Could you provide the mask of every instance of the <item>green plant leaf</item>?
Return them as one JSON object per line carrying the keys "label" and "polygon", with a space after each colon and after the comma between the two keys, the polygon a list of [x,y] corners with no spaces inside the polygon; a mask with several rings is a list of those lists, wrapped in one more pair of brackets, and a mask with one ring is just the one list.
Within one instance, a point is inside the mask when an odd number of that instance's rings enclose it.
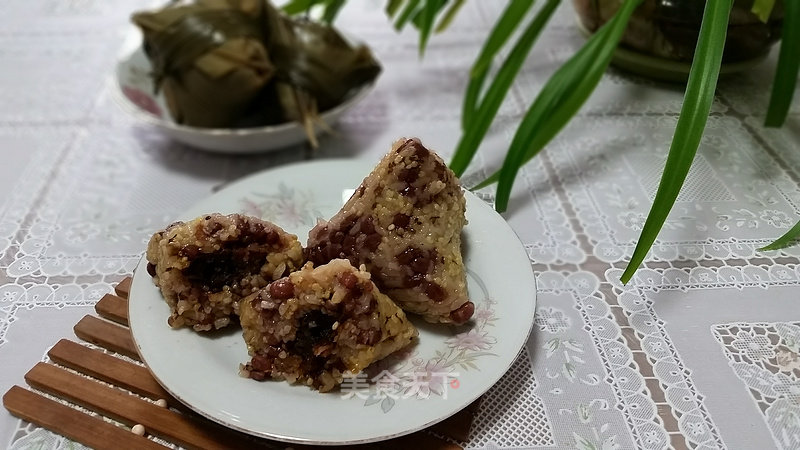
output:
{"label": "green plant leaf", "polygon": [[461,125],[462,131],[466,131],[476,115],[477,111],[478,98],[485,82],[486,77],[489,71],[488,67],[478,72],[480,73],[471,76],[466,89],[462,107]]}
{"label": "green plant leaf", "polygon": [[516,174],[523,164],[535,156],[569,121],[577,112],[596,87],[611,60],[615,49],[633,12],[643,0],[626,0],[611,20],[601,27],[577,53],[554,73],[542,89],[522,120],[512,141],[498,177],[498,184],[495,205],[498,211],[504,211],[507,207]]}
{"label": "green plant leaf", "polygon": [[436,15],[445,4],[445,0],[424,0],[424,3],[417,17],[420,18],[419,25],[418,25],[420,33],[419,40],[419,53],[420,57],[423,56],[429,38],[434,25]]}
{"label": "green plant leaf", "polygon": [[[592,61],[604,60],[602,69],[593,74],[597,83],[608,64],[619,39],[609,41],[609,35],[623,32],[630,14],[622,21],[618,22],[619,11],[607,24],[602,27],[585,43],[583,47],[557,70],[551,77],[540,92],[535,101],[541,103],[540,107],[550,104],[551,112],[558,109],[559,98],[569,94],[570,90],[566,88],[568,79],[588,74],[585,66]],[[561,108],[556,115],[544,114],[545,123],[537,129],[527,128],[532,136],[525,157],[525,163],[533,158],[566,124],[577,111],[577,107],[573,110]],[[498,170],[477,185],[469,189],[473,190],[481,189],[499,181],[500,171]],[[634,0],[635,5],[631,5],[631,11],[643,0]],[[585,92],[587,96],[591,94],[592,88]],[[534,106],[530,107],[528,115],[532,112]],[[523,129],[521,124],[516,133]],[[600,58],[601,54],[606,57]]]}
{"label": "green plant leaf", "polygon": [[[562,88],[562,84],[569,73],[575,71],[574,67],[584,64],[587,58],[596,58],[599,51],[616,48],[614,43],[608,43],[607,37],[608,32],[601,28],[588,40],[584,46],[551,77],[538,96],[543,96],[547,92],[555,92]],[[551,117],[551,120],[535,134],[535,130],[530,130],[534,135],[535,143],[532,139],[529,146],[529,152],[526,156],[525,162],[533,158],[544,145],[555,136],[566,123],[559,126],[556,122],[555,117]],[[498,182],[500,173],[499,169],[477,185],[470,188],[472,190],[478,190]],[[575,112],[566,115],[567,122]],[[551,104],[558,104],[554,100]]]}
{"label": "green plant leaf", "polygon": [[464,130],[457,146],[450,167],[459,177],[471,161],[479,145],[489,128],[509,89],[532,47],[542,30],[561,0],[548,0],[524,31],[512,49],[509,55],[500,68],[492,83],[489,87],[473,118],[468,120],[469,126]]}
{"label": "green plant leaf", "polygon": [[446,30],[450,25],[465,2],[465,0],[455,0],[446,11],[443,16],[438,23],[435,29],[435,33],[440,33]]}
{"label": "green plant leaf", "polygon": [[784,16],[782,28],[782,36],[777,66],[768,109],[765,121],[765,127],[780,127],[785,122],[795,90],[800,66],[800,2],[793,0],[784,2]]}
{"label": "green plant leaf", "polygon": [[402,5],[404,0],[389,0],[385,9],[386,13],[389,18],[393,18],[399,9]]}
{"label": "green plant leaf", "polygon": [[[422,4],[419,9],[417,13],[412,17],[411,23],[419,30],[421,30],[425,19],[423,13],[426,8],[426,3],[430,0],[422,0]],[[433,2],[432,11],[435,23],[435,18],[447,3],[450,0],[437,0]]]}
{"label": "green plant leaf", "polygon": [[346,2],[346,0],[327,0],[323,14],[322,21],[327,24],[332,24],[342,7]]}
{"label": "green plant leaf", "polygon": [[314,6],[318,4],[326,2],[328,0],[292,0],[281,8],[286,14],[291,15],[295,15],[310,10]]}
{"label": "green plant leaf", "polygon": [[[471,69],[469,82],[466,91],[462,111],[462,130],[466,130],[477,110],[478,98],[482,89],[492,61],[498,52],[517,28],[535,0],[514,0],[509,3],[501,16],[493,27]],[[505,96],[505,91],[500,95]]]}
{"label": "green plant leaf", "polygon": [[733,0],[707,0],[700,32],[687,83],[684,100],[660,183],[653,203],[631,258],[621,278],[622,283],[627,283],[643,260],[655,240],[667,217],[678,195],[688,173],[703,134],[714,96],[721,64],[730,13]]}
{"label": "green plant leaf", "polygon": [[[770,16],[775,4],[775,0],[753,0],[753,4],[751,8],[751,12],[757,16],[762,22],[766,23]],[[791,0],[787,3],[792,3],[793,0]]]}
{"label": "green plant leaf", "polygon": [[524,18],[531,6],[534,4],[535,0],[511,0],[501,16],[495,24],[471,70],[473,76],[483,69],[489,66],[493,58],[506,42],[517,28],[519,24]]}
{"label": "green plant leaf", "polygon": [[780,237],[773,242],[768,245],[758,249],[760,251],[766,251],[777,250],[789,247],[798,243],[798,239],[800,239],[800,221],[790,229],[790,230]]}
{"label": "green plant leaf", "polygon": [[408,0],[396,20],[394,24],[395,29],[398,31],[402,30],[409,20],[413,19],[413,18],[418,12],[418,7],[421,0]]}

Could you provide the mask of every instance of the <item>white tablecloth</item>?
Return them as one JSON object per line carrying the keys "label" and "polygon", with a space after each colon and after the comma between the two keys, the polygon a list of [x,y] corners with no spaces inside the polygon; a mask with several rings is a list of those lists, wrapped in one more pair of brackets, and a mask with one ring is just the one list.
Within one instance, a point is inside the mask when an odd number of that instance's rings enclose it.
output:
{"label": "white tablecloth", "polygon": [[[797,221],[800,198],[800,116],[796,105],[782,130],[762,127],[773,65],[766,64],[723,81],[692,172],[646,264],[626,287],[618,281],[654,196],[682,99],[682,89],[609,70],[580,114],[541,155],[522,169],[506,217],[527,248],[538,280],[537,318],[526,349],[509,372],[487,395],[466,448],[691,449],[800,449],[800,272],[797,248],[763,254],[755,250],[786,231]],[[59,338],[72,336],[72,327],[117,282],[132,271],[151,233],[223,184],[250,173],[307,157],[303,146],[257,156],[220,156],[183,147],[126,115],[114,102],[112,75],[131,12],[148,5],[137,1],[63,0],[6,0],[0,21],[0,392],[24,383],[23,376]],[[375,90],[340,122],[337,135],[324,138],[315,157],[379,158],[399,136],[417,136],[448,159],[459,136],[460,102],[470,66],[503,2],[469,2],[449,31],[433,37],[424,60],[418,57],[415,31],[394,34],[382,13],[382,1],[349,2],[338,24],[370,44],[385,67]],[[572,6],[564,3],[534,49],[464,180],[475,180],[499,165],[518,121],[546,79],[584,40],[574,25]],[[19,420],[0,409],[0,448],[69,448],[69,441]],[[491,189],[481,192],[491,202]]]}

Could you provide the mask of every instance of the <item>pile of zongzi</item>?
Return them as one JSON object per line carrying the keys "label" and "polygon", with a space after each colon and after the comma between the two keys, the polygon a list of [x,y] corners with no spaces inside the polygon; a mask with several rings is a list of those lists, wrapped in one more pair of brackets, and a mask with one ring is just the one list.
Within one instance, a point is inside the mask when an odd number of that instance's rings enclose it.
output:
{"label": "pile of zongzi", "polygon": [[366,45],[352,45],[332,27],[304,19],[293,19],[282,14],[267,0],[197,0],[191,4],[173,3],[157,11],[135,13],[132,19],[144,34],[144,49],[152,65],[155,89],[163,92],[169,110],[175,122],[189,126],[212,128],[237,128],[259,126],[295,121],[302,123],[313,143],[313,123],[317,120],[317,112],[324,111],[341,103],[356,89],[374,80],[382,70]]}

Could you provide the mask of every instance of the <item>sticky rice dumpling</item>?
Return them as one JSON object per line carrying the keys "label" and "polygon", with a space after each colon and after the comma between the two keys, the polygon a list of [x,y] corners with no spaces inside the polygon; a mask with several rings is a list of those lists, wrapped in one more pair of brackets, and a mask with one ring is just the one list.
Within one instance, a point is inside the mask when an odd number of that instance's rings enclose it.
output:
{"label": "sticky rice dumpling", "polygon": [[145,50],[151,61],[156,88],[162,90],[171,115],[176,122],[190,126],[218,128],[260,126],[281,123],[292,120],[303,122],[309,132],[318,112],[322,112],[341,103],[357,88],[374,80],[380,72],[380,67],[366,46],[351,44],[332,27],[303,19],[295,20],[281,13],[268,0],[198,0],[192,3],[176,2],[154,12],[139,12],[133,16],[133,22],[143,30]]}
{"label": "sticky rice dumpling", "polygon": [[306,251],[307,260],[319,265],[336,258],[347,258],[355,267],[364,264],[378,287],[406,311],[421,315],[426,321],[462,324],[474,314],[474,304],[469,301],[465,269],[461,252],[461,231],[465,224],[465,199],[458,180],[437,154],[425,148],[418,139],[402,139],[395,143],[392,149],[364,180],[342,209],[328,221],[320,221],[309,233]]}
{"label": "sticky rice dumpling", "polygon": [[251,360],[241,367],[241,375],[258,380],[277,379],[311,386],[323,392],[328,391],[342,382],[345,376],[355,375],[372,363],[410,344],[418,335],[416,328],[408,320],[403,311],[376,287],[370,279],[370,273],[354,268],[347,260],[338,259],[315,268],[310,264],[244,299],[241,304],[241,323]]}
{"label": "sticky rice dumpling", "polygon": [[146,255],[148,263],[147,269],[170,307],[171,315],[167,321],[172,328],[191,327],[198,332],[223,328],[236,321],[240,300],[277,279],[299,268],[302,262],[302,248],[295,235],[287,233],[276,225],[256,218],[237,214],[228,215],[210,214],[187,222],[176,222],[153,235],[148,244]]}
{"label": "sticky rice dumpling", "polygon": [[257,0],[203,0],[190,5],[169,6],[154,12],[139,12],[131,18],[142,30],[144,37],[144,47],[152,65],[156,88],[162,90],[172,117],[178,123],[199,127],[233,127],[255,107],[254,102],[273,76],[276,70],[268,58],[264,42],[264,28],[260,25],[265,13],[265,2]]}

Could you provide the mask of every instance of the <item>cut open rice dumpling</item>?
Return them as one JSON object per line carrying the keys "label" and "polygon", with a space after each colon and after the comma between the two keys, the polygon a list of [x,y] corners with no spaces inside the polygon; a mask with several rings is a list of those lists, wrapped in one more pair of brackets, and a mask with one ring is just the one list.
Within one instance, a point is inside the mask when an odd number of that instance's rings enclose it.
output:
{"label": "cut open rice dumpling", "polygon": [[468,299],[465,269],[461,253],[461,232],[465,223],[465,199],[457,178],[438,155],[424,147],[417,138],[397,141],[392,149],[366,178],[340,211],[327,222],[321,222],[310,232],[306,252],[307,259],[318,266],[336,258],[347,258],[354,266],[365,265],[376,285],[405,310],[422,315],[428,322],[465,323],[472,315],[475,307]]}
{"label": "cut open rice dumpling", "polygon": [[239,300],[274,281],[299,268],[303,261],[302,247],[297,238],[272,223],[255,218],[236,214],[229,215],[209,214],[187,222],[177,222],[158,232],[150,239],[147,250],[148,270],[172,310],[168,324],[174,328],[189,326],[200,332],[226,327],[237,316]]}
{"label": "cut open rice dumpling", "polygon": [[355,375],[372,363],[411,343],[418,333],[400,308],[378,290],[370,279],[370,273],[354,268],[347,260],[338,259],[315,268],[310,264],[244,299],[240,307],[240,319],[251,360],[240,368],[243,376],[259,380],[270,378],[308,385],[325,392],[340,384],[345,376]]}

